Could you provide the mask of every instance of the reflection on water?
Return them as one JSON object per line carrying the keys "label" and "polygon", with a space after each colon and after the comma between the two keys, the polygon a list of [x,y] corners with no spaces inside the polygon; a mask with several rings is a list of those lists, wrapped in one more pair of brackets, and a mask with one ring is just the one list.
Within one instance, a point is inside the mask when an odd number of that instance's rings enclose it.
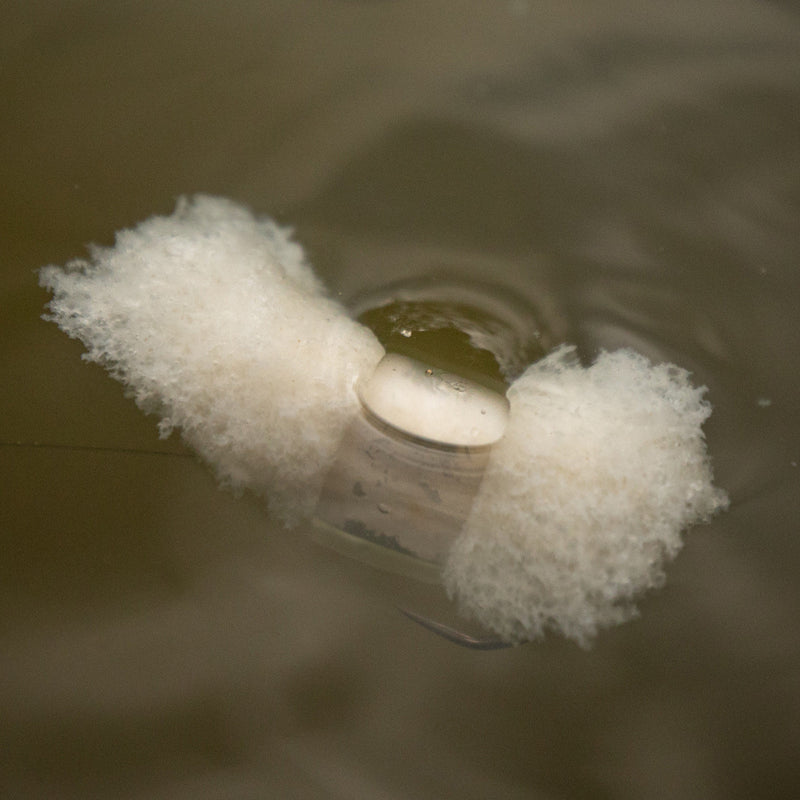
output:
{"label": "reflection on water", "polygon": [[[2,441],[112,447],[111,451],[2,447],[2,750],[1,785],[8,796],[231,797],[789,797],[797,781],[800,640],[796,514],[800,442],[797,423],[798,277],[800,22],[785,5],[684,3],[647,7],[620,2],[580,8],[524,3],[396,3],[136,4],[31,5],[3,13],[1,89],[13,108],[2,130],[3,240]],[[555,338],[576,342],[585,354],[622,345],[683,365],[707,386],[715,411],[706,431],[718,482],[731,493],[732,511],[689,537],[664,590],[645,600],[640,621],[602,635],[590,653],[559,640],[492,654],[462,651],[412,624],[393,608],[398,598],[423,599],[401,579],[372,572],[287,531],[270,528],[257,502],[224,494],[192,457],[131,454],[129,449],[182,453],[177,441],[164,441],[100,370],[79,364],[80,347],[37,319],[45,299],[31,271],[45,263],[61,263],[134,221],[171,208],[176,195],[200,190],[231,196],[294,226],[327,284],[346,299],[379,286],[443,269],[502,282],[543,312]]]}

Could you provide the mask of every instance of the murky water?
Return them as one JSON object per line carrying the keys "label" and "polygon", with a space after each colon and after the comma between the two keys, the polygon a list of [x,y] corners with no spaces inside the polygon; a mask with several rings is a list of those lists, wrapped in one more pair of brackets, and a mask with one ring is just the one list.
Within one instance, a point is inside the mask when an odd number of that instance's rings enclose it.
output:
{"label": "murky water", "polygon": [[[2,286],[1,477],[0,784],[6,797],[752,798],[793,797],[800,780],[800,546],[798,540],[800,285],[800,18],[789,3],[449,3],[397,2],[125,3],[28,3],[0,12],[0,96],[6,100],[0,134]],[[319,274],[345,301],[392,281],[443,272],[503,284],[539,309],[555,338],[576,342],[586,354],[626,344],[689,368],[707,386],[715,411],[706,431],[718,483],[731,493],[731,511],[690,534],[664,589],[643,600],[641,619],[603,634],[589,653],[559,639],[490,654],[467,651],[435,637],[396,611],[397,598],[422,599],[407,583],[342,558],[299,533],[272,527],[258,502],[225,494],[175,440],[159,442],[155,428],[100,369],[80,363],[80,346],[37,318],[47,298],[32,270],[81,255],[87,241],[111,242],[114,231],[172,207],[176,196],[197,191],[226,195],[295,227]]]}

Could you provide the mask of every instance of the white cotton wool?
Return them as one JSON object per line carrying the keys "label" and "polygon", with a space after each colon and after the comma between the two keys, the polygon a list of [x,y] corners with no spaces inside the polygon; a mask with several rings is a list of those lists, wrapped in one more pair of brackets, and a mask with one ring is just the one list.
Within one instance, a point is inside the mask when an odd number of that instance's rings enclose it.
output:
{"label": "white cotton wool", "polygon": [[180,200],[172,216],[155,217],[118,234],[113,248],[91,248],[91,258],[41,270],[40,283],[54,292],[49,315],[67,334],[82,341],[88,350],[84,357],[105,366],[143,410],[160,416],[160,431],[165,437],[174,428],[215,469],[221,481],[237,489],[248,488],[267,497],[272,511],[288,522],[311,512],[346,425],[360,407],[354,388],[358,375],[378,363],[384,350],[371,332],[350,318],[342,307],[328,297],[306,262],[302,249],[290,240],[290,232],[227,200],[206,196]]}
{"label": "white cotton wool", "polygon": [[454,543],[443,574],[448,592],[458,598],[462,610],[510,643],[540,638],[547,630],[558,632],[586,647],[599,629],[625,620],[637,613],[632,601],[642,591],[663,583],[665,563],[681,548],[681,532],[689,525],[706,520],[729,503],[724,492],[714,487],[701,426],[711,412],[702,388],[692,387],[687,371],[671,365],[655,365],[629,349],[600,355],[590,368],[579,365],[573,348],[564,346],[530,368],[509,388],[510,417],[504,438],[493,448],[488,469],[463,533]]}

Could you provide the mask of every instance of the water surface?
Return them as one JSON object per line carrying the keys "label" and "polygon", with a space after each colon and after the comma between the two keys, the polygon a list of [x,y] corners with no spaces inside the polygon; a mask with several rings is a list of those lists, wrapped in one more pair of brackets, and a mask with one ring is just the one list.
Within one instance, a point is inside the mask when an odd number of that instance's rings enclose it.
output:
{"label": "water surface", "polygon": [[[789,3],[728,2],[606,3],[346,2],[125,3],[29,2],[0,12],[0,94],[7,102],[0,133],[2,313],[0,405],[2,670],[0,787],[11,797],[724,798],[791,797],[800,777],[800,545],[797,538],[800,255],[800,18]],[[690,534],[664,589],[644,599],[641,619],[602,635],[589,653],[558,639],[501,652],[477,653],[455,647],[410,622],[393,607],[397,598],[424,599],[402,581],[340,558],[297,532],[275,527],[259,502],[220,491],[175,438],[165,441],[99,368],[80,363],[81,347],[38,318],[47,295],[37,287],[34,269],[82,255],[85,242],[111,243],[114,231],[173,208],[175,196],[198,191],[223,194],[294,226],[319,274],[344,301],[389,282],[441,272],[502,283],[539,308],[555,339],[576,342],[586,356],[622,344],[691,369],[716,409],[706,431],[718,483],[731,493],[731,511]]]}

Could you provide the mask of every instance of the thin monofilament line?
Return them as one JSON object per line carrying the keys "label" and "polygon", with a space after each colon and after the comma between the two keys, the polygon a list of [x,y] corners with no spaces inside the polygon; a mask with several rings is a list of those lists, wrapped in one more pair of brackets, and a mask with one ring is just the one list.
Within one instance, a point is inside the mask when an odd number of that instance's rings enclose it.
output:
{"label": "thin monofilament line", "polygon": [[57,450],[83,452],[90,452],[135,455],[144,455],[167,456],[185,458],[197,458],[193,452],[187,452],[110,446],[40,442],[36,441],[30,442],[16,442],[0,441],[0,447],[6,448],[27,449]]}

